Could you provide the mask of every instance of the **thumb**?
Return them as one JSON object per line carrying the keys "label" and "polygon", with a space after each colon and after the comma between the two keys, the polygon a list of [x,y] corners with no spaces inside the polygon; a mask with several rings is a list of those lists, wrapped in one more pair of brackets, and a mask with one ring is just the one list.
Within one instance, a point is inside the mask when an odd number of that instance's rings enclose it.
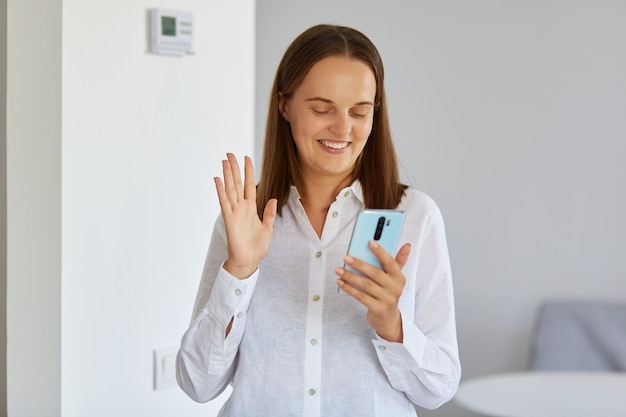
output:
{"label": "thumb", "polygon": [[276,216],[277,210],[277,199],[270,199],[266,204],[264,209],[262,222],[264,227],[272,228]]}
{"label": "thumb", "polygon": [[410,243],[406,243],[401,247],[396,256],[395,260],[397,263],[400,269],[402,269],[405,265],[408,259],[411,249],[411,245]]}

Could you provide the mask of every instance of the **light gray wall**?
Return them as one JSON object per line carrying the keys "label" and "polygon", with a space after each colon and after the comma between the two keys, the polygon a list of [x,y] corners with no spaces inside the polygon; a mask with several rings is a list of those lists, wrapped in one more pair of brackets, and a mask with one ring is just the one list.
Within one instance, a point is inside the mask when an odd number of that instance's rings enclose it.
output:
{"label": "light gray wall", "polygon": [[6,359],[6,318],[6,286],[7,284],[6,267],[6,193],[6,82],[7,78],[6,67],[7,16],[7,4],[6,0],[0,0],[0,358],[4,358],[0,362],[0,415],[6,415]]}
{"label": "light gray wall", "polygon": [[[536,307],[543,300],[554,297],[626,300],[626,98],[626,2],[614,1],[461,1],[439,0],[410,2],[399,0],[381,2],[370,0],[295,2],[284,0],[265,0],[257,5],[257,103],[256,121],[257,155],[260,151],[269,90],[278,61],[289,42],[301,31],[316,23],[340,23],[361,29],[378,45],[386,65],[387,85],[392,127],[405,181],[433,196],[441,207],[446,221],[455,282],[459,341],[465,379],[483,374],[524,369],[527,363],[530,334]],[[420,411],[420,415],[455,416],[467,415],[451,403],[434,412]]]}
{"label": "light gray wall", "polygon": [[61,175],[61,0],[7,0],[7,77],[6,126],[7,230],[6,234],[7,254],[7,415],[59,416],[61,404]]}

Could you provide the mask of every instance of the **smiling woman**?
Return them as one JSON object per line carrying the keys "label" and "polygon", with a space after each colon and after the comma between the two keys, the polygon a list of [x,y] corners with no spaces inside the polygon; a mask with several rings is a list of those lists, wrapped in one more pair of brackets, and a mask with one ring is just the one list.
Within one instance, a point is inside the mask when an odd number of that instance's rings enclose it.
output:
{"label": "smiling woman", "polygon": [[[303,184],[301,198],[308,202],[316,202],[323,208],[330,206],[330,201],[316,201],[306,194],[306,190],[311,190],[314,182],[324,181],[334,184],[336,189],[327,197],[333,199],[338,191],[352,182],[352,174],[357,160],[366,144],[372,129],[374,104],[376,93],[376,79],[370,67],[361,61],[343,56],[331,56],[316,63],[307,74],[299,88],[288,97],[279,93],[279,108],[281,116],[290,124],[292,136],[297,152]],[[310,217],[316,214],[307,212]]]}
{"label": "smiling woman", "polygon": [[[377,50],[365,35],[348,27],[320,25],[303,32],[288,48],[277,70],[268,115],[261,178],[257,188],[251,159],[245,156],[243,177],[236,157],[231,152],[223,162],[223,178],[214,178],[222,215],[216,222],[192,318],[177,357],[177,381],[192,399],[203,402],[216,397],[230,383],[233,392],[219,416],[416,416],[414,405],[434,409],[454,396],[460,377],[451,274],[443,221],[438,207],[427,195],[401,185],[386,110],[382,62]],[[346,254],[357,215],[363,208],[398,209],[407,213],[398,253],[389,253],[372,241],[368,247],[380,264],[376,266]],[[337,294],[337,285],[341,288],[348,297]]]}
{"label": "smiling woman", "polygon": [[[367,144],[358,158],[349,178],[353,181],[359,180],[363,188],[365,202],[368,207],[395,208],[402,198],[403,188],[399,182],[397,159],[390,132],[385,94],[383,62],[375,45],[361,33],[350,28],[328,25],[318,25],[309,29],[296,38],[286,51],[278,67],[270,95],[260,180],[258,190],[257,208],[260,216],[266,204],[271,198],[277,198],[279,215],[293,185],[301,191],[305,189],[298,152],[293,135],[293,126],[281,113],[281,103],[291,101],[296,93],[301,93],[305,81],[312,81],[310,75],[324,71],[328,76],[328,71],[337,72],[328,82],[315,76],[318,83],[325,84],[325,92],[334,87],[345,93],[348,89],[359,94],[348,99],[342,106],[350,106],[353,116],[363,115],[372,119]],[[334,90],[326,97],[322,91],[314,91],[302,97],[312,101],[311,110],[325,112],[332,110]],[[373,97],[368,90],[373,77],[375,91]],[[341,67],[330,68],[329,62],[342,63]],[[319,205],[328,207],[328,201]]]}

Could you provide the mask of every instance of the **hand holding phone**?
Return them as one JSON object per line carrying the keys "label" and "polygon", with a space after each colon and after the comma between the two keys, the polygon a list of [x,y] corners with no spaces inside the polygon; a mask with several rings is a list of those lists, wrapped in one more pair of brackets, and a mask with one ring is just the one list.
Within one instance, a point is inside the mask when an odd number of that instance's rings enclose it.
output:
{"label": "hand holding phone", "polygon": [[[364,209],[358,214],[350,242],[347,254],[382,269],[382,265],[376,256],[369,248],[369,243],[372,239],[377,242],[391,255],[395,257],[405,217],[405,212],[398,210],[368,209]],[[351,271],[362,276],[362,273],[344,264],[344,269]],[[346,293],[339,289],[340,294],[345,295]]]}

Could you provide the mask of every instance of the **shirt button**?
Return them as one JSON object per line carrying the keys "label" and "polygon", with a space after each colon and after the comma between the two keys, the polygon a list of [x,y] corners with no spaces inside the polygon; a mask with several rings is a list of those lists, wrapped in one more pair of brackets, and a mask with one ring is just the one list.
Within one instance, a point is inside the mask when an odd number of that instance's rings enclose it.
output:
{"label": "shirt button", "polygon": [[316,391],[313,389],[309,389],[308,392],[309,395],[311,396],[315,395]]}
{"label": "shirt button", "polygon": [[320,258],[322,254],[321,250],[320,252],[319,250],[315,255],[316,258]]}
{"label": "shirt button", "polygon": [[317,340],[315,339],[311,339],[310,342],[311,345],[313,346],[317,344]]}
{"label": "shirt button", "polygon": [[243,314],[241,313],[243,312],[239,312],[236,317],[239,318],[241,318]]}
{"label": "shirt button", "polygon": [[236,296],[237,294],[237,296],[241,295],[241,291],[240,289],[236,289],[234,292]]}
{"label": "shirt button", "polygon": [[332,213],[332,217],[334,218],[337,218],[339,214],[337,211],[335,211]]}
{"label": "shirt button", "polygon": [[349,197],[350,193],[350,191],[346,191],[344,194],[345,197]]}
{"label": "shirt button", "polygon": [[384,351],[386,350],[386,347],[382,345],[380,345],[379,348],[379,350]]}
{"label": "shirt button", "polygon": [[319,295],[314,295],[312,298],[313,301],[319,301],[320,297]]}

